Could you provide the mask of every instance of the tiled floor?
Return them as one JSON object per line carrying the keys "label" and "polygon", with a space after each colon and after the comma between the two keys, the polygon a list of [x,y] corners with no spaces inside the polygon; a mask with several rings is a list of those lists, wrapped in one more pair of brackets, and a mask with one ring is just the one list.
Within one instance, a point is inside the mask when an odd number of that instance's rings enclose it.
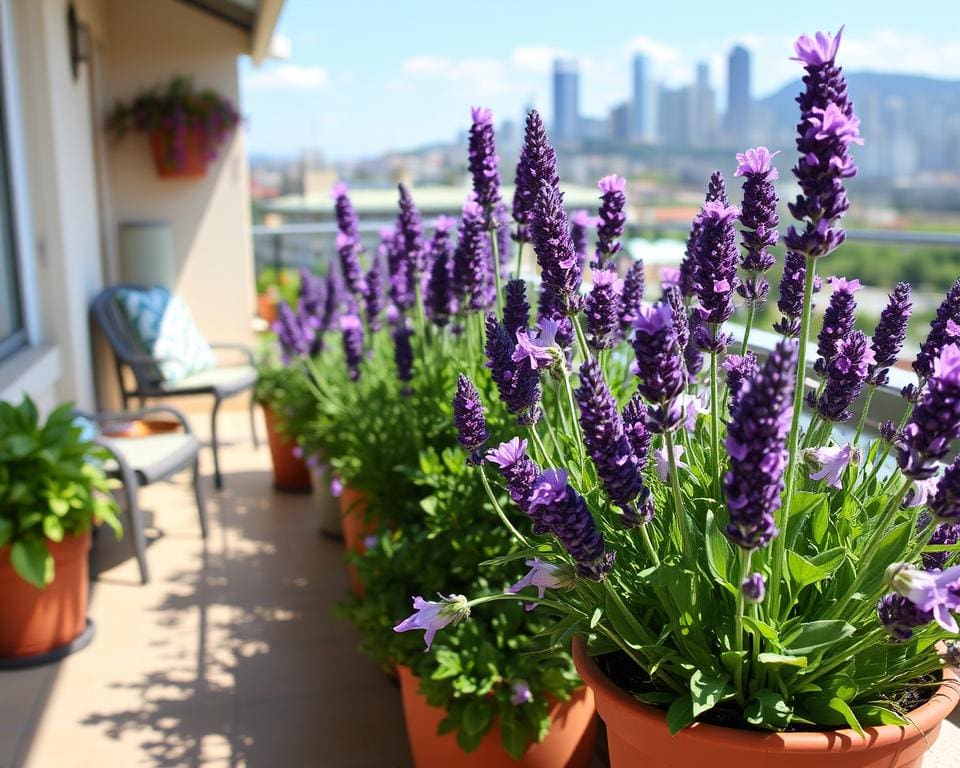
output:
{"label": "tiled floor", "polygon": [[[398,691],[357,649],[357,635],[330,611],[348,588],[341,547],[320,537],[309,497],[276,494],[271,490],[267,449],[252,449],[241,413],[225,413],[227,436],[236,440],[223,453],[227,487],[220,494],[209,490],[210,536],[204,548],[187,477],[143,491],[143,504],[157,523],[148,553],[153,581],[143,587],[125,541],[100,548],[103,570],[93,592],[91,611],[98,635],[88,648],[55,666],[0,675],[0,768],[95,768],[253,766],[268,768],[404,768],[410,764]],[[959,768],[960,727],[947,722],[924,768]]]}

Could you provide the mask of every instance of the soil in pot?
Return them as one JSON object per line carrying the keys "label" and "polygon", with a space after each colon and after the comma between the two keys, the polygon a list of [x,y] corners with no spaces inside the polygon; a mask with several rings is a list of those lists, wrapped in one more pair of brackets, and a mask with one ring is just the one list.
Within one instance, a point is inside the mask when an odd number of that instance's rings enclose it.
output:
{"label": "soil in pot", "polygon": [[592,759],[598,727],[592,693],[586,688],[575,691],[568,702],[557,702],[551,712],[552,724],[550,732],[541,742],[531,745],[520,761],[514,760],[501,745],[500,729],[495,722],[476,750],[466,754],[460,749],[454,733],[439,735],[437,729],[446,712],[442,709],[430,706],[418,692],[419,681],[408,667],[400,666],[398,670],[408,738],[416,768],[498,768],[502,766],[525,768],[586,768]]}
{"label": "soil in pot", "polygon": [[276,490],[295,493],[308,493],[311,489],[311,480],[309,471],[304,461],[296,456],[294,452],[296,444],[283,436],[277,429],[277,419],[273,411],[268,407],[263,407],[272,462],[274,480],[273,485]]}
{"label": "soil in pot", "polygon": [[597,710],[607,727],[611,768],[683,768],[708,765],[712,768],[896,768],[920,768],[925,753],[937,738],[942,722],[960,701],[960,688],[953,670],[945,670],[943,684],[929,700],[908,714],[916,727],[883,726],[866,728],[864,737],[849,729],[813,732],[771,733],[697,723],[671,736],[666,724],[666,712],[639,702],[609,679],[587,652],[585,642],[579,637],[574,640],[573,653],[578,672],[595,694]]}
{"label": "soil in pot", "polygon": [[10,547],[0,548],[0,650],[0,657],[21,657],[43,654],[71,643],[84,631],[86,620],[89,583],[88,570],[88,556],[91,538],[88,532],[78,536],[66,536],[62,542],[47,542],[55,564],[55,580],[44,589],[40,589],[18,577],[10,562]]}

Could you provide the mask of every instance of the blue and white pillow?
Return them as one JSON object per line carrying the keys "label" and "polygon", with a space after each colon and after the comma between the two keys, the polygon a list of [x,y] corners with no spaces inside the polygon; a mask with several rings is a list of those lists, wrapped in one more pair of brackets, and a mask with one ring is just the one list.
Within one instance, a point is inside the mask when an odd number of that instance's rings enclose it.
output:
{"label": "blue and white pillow", "polygon": [[158,366],[158,379],[171,385],[195,373],[207,370],[215,365],[212,349],[197,327],[186,305],[162,285],[143,290],[125,289],[118,291],[117,298],[127,317],[131,329],[138,339],[143,351],[150,356],[162,359]]}

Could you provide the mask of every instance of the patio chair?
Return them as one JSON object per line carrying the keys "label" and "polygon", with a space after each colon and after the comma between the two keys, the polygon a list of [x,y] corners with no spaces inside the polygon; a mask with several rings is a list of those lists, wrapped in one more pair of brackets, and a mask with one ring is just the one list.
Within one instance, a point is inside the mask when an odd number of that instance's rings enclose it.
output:
{"label": "patio chair", "polygon": [[[250,425],[254,447],[259,445],[255,424],[255,402],[251,393],[257,377],[253,352],[243,344],[209,343],[200,334],[184,304],[166,288],[119,284],[103,290],[93,302],[91,312],[112,348],[123,407],[126,411],[130,398],[139,398],[141,407],[149,399],[203,395],[214,397],[211,418],[211,444],[216,489],[223,488],[218,449],[217,417],[221,402],[250,390]],[[216,365],[212,356],[214,350],[229,350],[241,354],[245,365]],[[140,317],[131,309],[131,303],[143,310]],[[133,386],[129,382],[126,370],[132,372]]]}
{"label": "patio chair", "polygon": [[[200,481],[199,462],[200,442],[192,432],[188,421],[183,413],[170,406],[156,406],[137,410],[112,413],[88,413],[77,410],[75,415],[96,425],[95,441],[111,455],[104,468],[108,476],[121,482],[123,499],[126,512],[126,528],[131,534],[143,584],[149,582],[149,571],[146,559],[146,541],[143,518],[138,499],[140,488],[168,479],[182,470],[192,466],[193,485],[203,539],[207,537],[206,506]],[[101,432],[102,428],[116,422],[128,422],[148,416],[170,414],[180,422],[182,431],[161,433],[135,437],[111,437]]]}

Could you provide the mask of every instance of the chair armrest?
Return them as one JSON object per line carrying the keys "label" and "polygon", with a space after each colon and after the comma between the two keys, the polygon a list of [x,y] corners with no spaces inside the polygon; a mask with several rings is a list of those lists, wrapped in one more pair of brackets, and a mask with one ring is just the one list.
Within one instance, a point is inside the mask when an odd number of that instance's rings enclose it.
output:
{"label": "chair armrest", "polygon": [[139,409],[115,412],[91,413],[75,410],[75,414],[102,424],[119,421],[128,421],[156,414],[168,414],[174,416],[180,423],[185,434],[192,434],[192,430],[186,416],[179,410],[171,406],[157,405]]}
{"label": "chair armrest", "polygon": [[210,347],[215,350],[228,350],[240,353],[245,359],[250,366],[255,366],[256,362],[254,353],[248,346],[240,343],[220,342],[210,342]]}

